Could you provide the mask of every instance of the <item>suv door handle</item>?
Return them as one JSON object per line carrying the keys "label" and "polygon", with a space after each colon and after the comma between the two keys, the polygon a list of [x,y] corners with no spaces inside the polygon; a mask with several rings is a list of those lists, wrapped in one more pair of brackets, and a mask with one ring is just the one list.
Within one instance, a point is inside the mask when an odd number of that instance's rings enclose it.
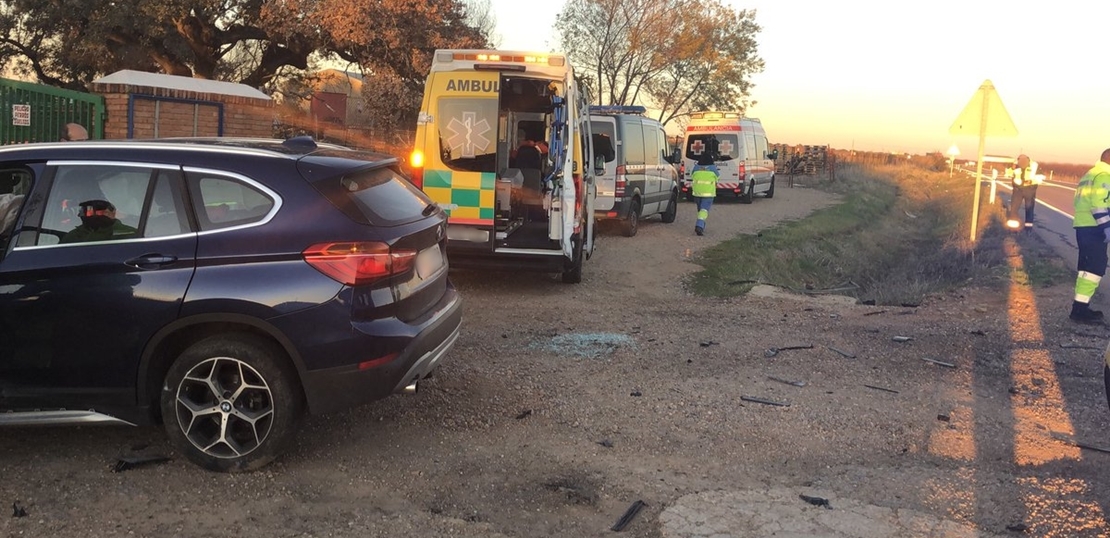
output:
{"label": "suv door handle", "polygon": [[148,254],[127,260],[124,263],[130,266],[143,269],[151,269],[177,262],[177,256],[167,256],[156,254]]}

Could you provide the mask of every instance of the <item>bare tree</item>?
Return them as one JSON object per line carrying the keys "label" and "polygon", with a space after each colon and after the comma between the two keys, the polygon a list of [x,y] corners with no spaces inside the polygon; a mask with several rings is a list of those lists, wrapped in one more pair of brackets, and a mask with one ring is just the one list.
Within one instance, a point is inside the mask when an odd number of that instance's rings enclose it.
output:
{"label": "bare tree", "polygon": [[588,73],[588,83],[601,104],[627,105],[643,104],[660,111],[659,120],[666,123],[693,110],[712,108],[741,110],[749,104],[750,76],[762,70],[763,64],[757,53],[755,11],[730,9],[717,0],[568,0],[556,24],[563,49],[573,63]]}
{"label": "bare tree", "polygon": [[468,25],[478,30],[486,39],[491,48],[497,48],[500,43],[500,36],[495,34],[497,23],[497,19],[493,11],[492,5],[489,0],[464,0],[464,5],[465,19]]}

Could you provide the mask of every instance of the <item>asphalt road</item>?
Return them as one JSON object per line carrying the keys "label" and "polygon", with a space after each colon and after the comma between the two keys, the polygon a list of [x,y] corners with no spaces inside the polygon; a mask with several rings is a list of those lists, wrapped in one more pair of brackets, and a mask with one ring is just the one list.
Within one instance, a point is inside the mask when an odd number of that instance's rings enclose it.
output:
{"label": "asphalt road", "polygon": [[[1064,183],[1046,182],[1038,188],[1037,201],[1034,218],[1034,230],[1056,250],[1061,257],[1074,269],[1078,251],[1072,226],[1073,216],[1073,199],[1076,187]],[[1008,181],[998,181],[997,195],[1008,205],[1010,199],[1011,189]],[[982,182],[986,186],[984,194],[989,193],[989,180]],[[985,195],[983,199],[989,203],[989,198]]]}

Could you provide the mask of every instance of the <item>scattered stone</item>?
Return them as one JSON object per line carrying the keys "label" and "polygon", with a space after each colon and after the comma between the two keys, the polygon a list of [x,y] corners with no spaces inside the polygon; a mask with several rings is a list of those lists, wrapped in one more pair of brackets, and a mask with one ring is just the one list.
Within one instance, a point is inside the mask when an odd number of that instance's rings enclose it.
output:
{"label": "scattered stone", "polygon": [[12,518],[18,518],[25,517],[28,515],[24,507],[18,504],[18,501],[12,502],[13,512]]}
{"label": "scattered stone", "polygon": [[913,340],[913,338],[908,336],[894,336],[892,339],[894,342],[903,343]]}

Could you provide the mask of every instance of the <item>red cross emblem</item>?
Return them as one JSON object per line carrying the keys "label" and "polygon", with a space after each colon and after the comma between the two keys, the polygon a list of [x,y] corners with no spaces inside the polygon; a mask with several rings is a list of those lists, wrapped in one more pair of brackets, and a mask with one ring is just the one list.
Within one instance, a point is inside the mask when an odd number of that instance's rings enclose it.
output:
{"label": "red cross emblem", "polygon": [[696,155],[701,155],[705,147],[704,143],[700,139],[694,141],[691,145],[692,153]]}
{"label": "red cross emblem", "polygon": [[730,156],[732,155],[731,151],[733,146],[730,141],[726,140],[719,144],[719,149],[722,155],[726,155]]}

